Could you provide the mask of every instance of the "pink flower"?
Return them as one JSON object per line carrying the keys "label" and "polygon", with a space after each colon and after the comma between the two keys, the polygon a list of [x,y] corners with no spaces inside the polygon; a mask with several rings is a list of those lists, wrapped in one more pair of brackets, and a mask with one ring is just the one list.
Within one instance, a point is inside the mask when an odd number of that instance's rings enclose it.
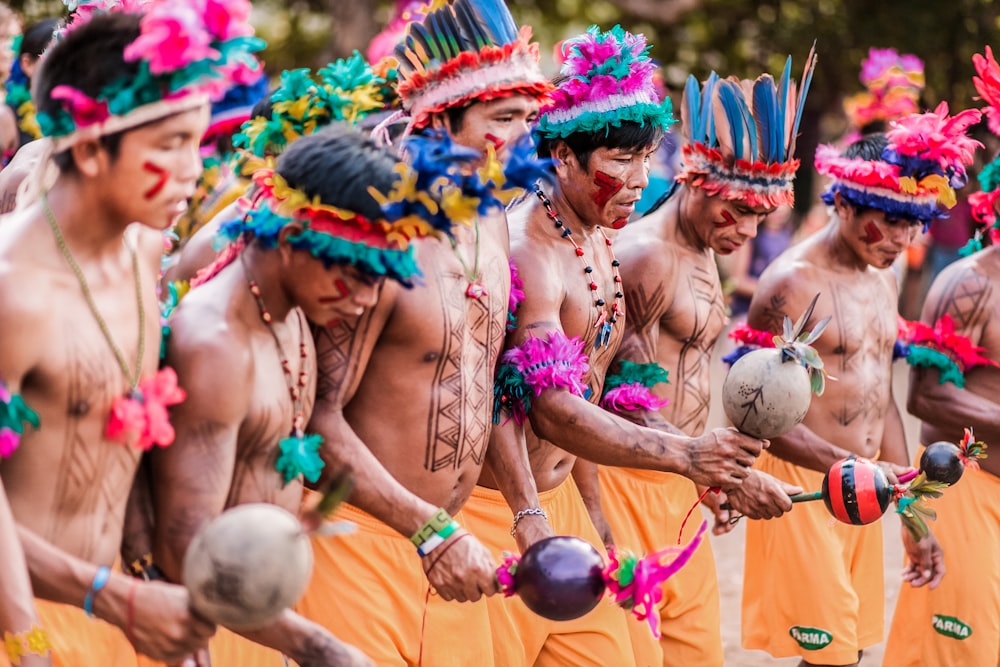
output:
{"label": "pink flower", "polygon": [[237,37],[253,34],[253,29],[248,23],[251,10],[250,3],[246,0],[205,0],[204,23],[209,33],[219,40],[223,41]]}
{"label": "pink flower", "polygon": [[50,95],[53,99],[62,100],[64,107],[72,117],[77,127],[85,127],[105,121],[110,115],[106,102],[95,100],[79,90],[67,85],[59,85],[52,89]]}
{"label": "pink flower", "polygon": [[116,442],[149,451],[155,445],[166,447],[172,443],[176,434],[169,420],[168,407],[182,402],[186,397],[186,393],[177,386],[177,377],[173,369],[168,367],[160,370],[152,377],[140,383],[137,391],[114,402],[104,436]]}
{"label": "pink flower", "polygon": [[9,428],[4,427],[0,429],[0,459],[12,456],[18,447],[20,442],[20,434]]}
{"label": "pink flower", "polygon": [[124,53],[126,61],[147,60],[152,74],[163,74],[177,71],[199,60],[219,57],[219,52],[211,48],[211,36],[206,30],[200,17],[193,7],[173,3],[158,5],[142,18],[140,36],[126,48]]}

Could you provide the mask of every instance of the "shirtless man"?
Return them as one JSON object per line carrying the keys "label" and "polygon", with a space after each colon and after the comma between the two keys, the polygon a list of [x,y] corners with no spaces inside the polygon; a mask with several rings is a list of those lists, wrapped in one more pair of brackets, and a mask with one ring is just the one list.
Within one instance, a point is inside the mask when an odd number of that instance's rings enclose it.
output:
{"label": "shirtless man", "polygon": [[[711,485],[739,485],[763,443],[725,428],[694,438],[640,427],[597,407],[606,372],[623,337],[625,314],[618,265],[606,228],[621,228],[627,221],[648,182],[650,160],[672,120],[669,101],[661,102],[651,81],[653,67],[645,53],[645,38],[617,28],[601,33],[596,27],[565,43],[563,74],[576,74],[562,83],[538,122],[539,155],[554,159],[555,185],[540,184],[535,196],[511,212],[512,256],[524,284],[525,298],[516,309],[516,328],[510,336],[506,361],[531,396],[525,432],[530,467],[541,503],[505,512],[488,489],[477,490],[466,511],[477,519],[471,526],[495,550],[513,550],[513,535],[546,514],[555,533],[581,536],[602,551],[611,537],[598,529],[599,513],[588,514],[597,482],[591,462],[681,473]],[[522,655],[509,658],[507,664],[571,664],[618,665],[635,664],[624,614],[607,604],[573,622],[556,624],[533,615],[516,597],[490,603],[496,651],[520,636]],[[530,367],[555,367],[553,383],[534,382]],[[606,61],[591,61],[590,52],[608,53]],[[486,476],[480,484],[493,488],[500,480]],[[618,78],[602,75],[612,61]],[[511,396],[515,418],[520,416],[519,402]]]}
{"label": "shirtless man", "polygon": [[[998,590],[1000,523],[995,501],[1000,494],[1000,456],[993,445],[1000,442],[1000,426],[997,397],[1000,390],[1000,340],[995,325],[1000,309],[1000,245],[996,244],[998,229],[998,158],[979,173],[982,192],[969,196],[975,218],[986,226],[992,245],[950,265],[937,276],[929,291],[923,307],[922,322],[938,328],[949,318],[954,327],[954,345],[933,346],[951,360],[941,368],[912,368],[907,409],[922,420],[920,439],[925,445],[938,441],[957,442],[966,427],[973,426],[975,439],[989,443],[988,456],[979,463],[980,470],[967,469],[961,480],[932,505],[937,513],[935,532],[943,549],[948,575],[936,589],[901,586],[887,642],[883,664],[889,667],[914,667],[926,665],[997,665],[1000,646],[1000,594]],[[973,79],[982,97],[996,105],[998,97],[986,87],[1000,68],[992,57],[973,57],[981,78]],[[954,353],[966,343],[977,358]]]}
{"label": "shirtless man", "polygon": [[[455,239],[428,240],[415,244],[418,264],[429,268],[419,284],[410,289],[389,281],[380,288],[378,303],[359,318],[315,330],[319,370],[317,402],[309,429],[324,436],[327,469],[351,469],[357,484],[342,515],[360,528],[349,539],[313,541],[316,563],[312,583],[297,610],[358,646],[379,665],[422,664],[453,666],[493,665],[485,603],[458,605],[450,601],[474,601],[497,592],[496,564],[487,549],[462,528],[461,509],[480,474],[490,435],[494,370],[503,345],[510,284],[507,228],[503,210],[495,207],[469,226],[459,226]],[[455,143],[485,151],[489,145],[501,151],[525,132],[550,86],[537,67],[537,46],[529,43],[529,34],[506,30],[506,24],[487,37],[488,47],[462,42],[447,63],[428,63],[425,72],[401,66],[399,90],[414,129],[429,127],[447,133]],[[435,11],[449,14],[449,21],[484,11],[486,5],[510,18],[502,3],[460,0]],[[440,13],[423,24],[433,39],[449,40],[433,31]],[[478,66],[479,57],[493,57],[492,68]]]}
{"label": "shirtless man", "polygon": [[[705,92],[691,76],[685,94],[684,161],[677,185],[660,208],[623,229],[617,241],[628,314],[624,339],[616,361],[658,365],[670,373],[670,383],[655,383],[655,402],[621,404],[606,387],[603,404],[642,425],[695,437],[704,431],[710,404],[711,353],[726,321],[716,255],[728,255],[754,237],[762,220],[780,205],[793,203],[793,180],[797,167],[790,130],[781,132],[785,143],[774,153],[761,141],[759,154],[750,156],[752,170],[736,169],[732,134],[709,132],[697,109],[703,99],[712,105],[724,88],[740,85],[734,80],[721,81],[713,74],[705,83]],[[682,570],[666,582],[660,611],[661,637],[658,645],[642,622],[629,625],[639,664],[717,666],[723,665],[719,590],[711,544],[704,544]],[[637,551],[651,551],[693,537],[698,525],[691,521],[681,536],[681,525],[688,512],[698,504],[699,490],[691,480],[679,475],[605,466],[600,467],[601,505],[618,545]],[[755,470],[739,487],[730,489],[729,504],[750,518],[773,518],[792,508],[788,495],[802,491]],[[786,122],[784,118],[765,118],[740,94],[732,97],[755,124]],[[731,529],[728,512],[718,509],[723,493],[705,495],[717,514],[716,535]],[[609,380],[610,385],[635,385],[621,363]],[[776,88],[769,75],[762,75],[753,85]],[[785,104],[794,109],[798,101],[791,95]]]}
{"label": "shirtless man", "polygon": [[[316,450],[304,449],[311,457],[297,462],[287,448],[296,444],[312,413],[316,378],[316,353],[306,321],[327,322],[356,318],[373,303],[387,266],[401,266],[397,257],[406,255],[405,248],[392,248],[380,228],[364,236],[351,222],[334,229],[313,224],[325,214],[325,209],[290,209],[285,194],[271,186],[282,182],[325,205],[378,221],[385,216],[366,188],[370,185],[387,194],[395,183],[397,158],[343,125],[297,140],[281,158],[274,176],[266,169],[254,173],[257,190],[249,194],[253,206],[241,220],[222,228],[227,237],[246,243],[239,255],[186,297],[173,315],[165,362],[175,368],[189,398],[172,411],[177,444],[153,454],[150,468],[154,493],[156,537],[153,560],[170,580],[179,581],[184,555],[197,529],[224,509],[250,502],[271,502],[295,514],[300,510],[303,480],[316,483],[323,465]],[[369,664],[360,655],[338,643],[326,630],[288,611],[280,624],[249,636],[284,653],[301,665]],[[223,642],[223,632],[212,644],[215,665],[283,665],[281,656],[237,640]],[[357,248],[351,262],[331,248],[350,237]],[[389,274],[407,282],[415,276],[408,271]],[[274,223],[274,216],[287,221],[283,227]],[[370,260],[372,255],[386,258],[384,263]]]}
{"label": "shirtless man", "polygon": [[[914,115],[901,119],[890,133],[869,135],[849,146],[842,157],[832,147],[819,147],[816,170],[835,179],[822,197],[834,210],[832,220],[814,236],[784,252],[762,275],[748,314],[748,325],[757,331],[780,332],[784,316],[797,317],[819,292],[813,319],[832,318],[828,328],[814,345],[836,382],[828,382],[823,396],[814,396],[805,420],[784,437],[774,439],[768,454],[759,459],[759,469],[808,490],[819,489],[824,474],[834,462],[851,454],[878,460],[892,482],[909,464],[902,420],[892,394],[892,361],[897,332],[897,286],[891,266],[922,226],[941,216],[944,208],[955,201],[950,183],[964,178],[964,167],[978,143],[964,136],[964,129],[978,120],[979,111],[969,110],[952,124],[943,158],[924,145],[921,122],[946,123],[946,104],[924,118]],[[743,607],[743,646],[767,651],[776,657],[801,656],[805,665],[856,665],[864,648],[883,640],[882,526],[854,526],[832,521],[821,503],[805,503],[778,521],[750,523],[747,528]],[[902,541],[915,573],[911,585],[937,584],[944,572],[940,549],[932,534],[916,542],[904,528]],[[900,180],[915,173],[916,191]]]}
{"label": "shirtless man", "polygon": [[[0,327],[0,374],[12,394],[21,394],[40,419],[41,429],[25,431],[21,445],[0,467],[37,596],[40,619],[49,634],[54,658],[64,664],[135,665],[135,651],[174,662],[206,645],[215,627],[192,616],[184,588],[160,583],[141,583],[111,570],[118,554],[126,499],[142,448],[170,444],[170,438],[146,433],[152,402],[150,383],[170,388],[170,373],[156,375],[159,335],[155,287],[162,244],[159,233],[182,211],[201,169],[196,147],[207,123],[208,103],[198,78],[163,101],[161,79],[135,78],[141,61],[156,53],[155,35],[142,32],[138,14],[98,14],[66,35],[45,57],[36,84],[40,122],[53,143],[59,176],[45,196],[4,221],[0,229],[0,283],[6,326]],[[103,99],[111,85],[135,94],[128,99],[160,100],[139,106],[115,105],[116,114],[96,124],[79,106],[84,97]],[[149,12],[197,11],[185,3],[155,4]],[[125,62],[123,52],[131,45],[139,60]]]}

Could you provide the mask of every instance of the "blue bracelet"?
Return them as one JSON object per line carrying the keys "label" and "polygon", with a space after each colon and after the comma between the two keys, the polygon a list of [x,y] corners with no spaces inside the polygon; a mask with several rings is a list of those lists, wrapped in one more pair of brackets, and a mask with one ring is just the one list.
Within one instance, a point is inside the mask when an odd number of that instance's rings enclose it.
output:
{"label": "blue bracelet", "polygon": [[105,566],[100,566],[95,575],[92,584],[85,597],[83,608],[88,617],[93,617],[93,607],[94,599],[99,592],[106,586],[110,578],[111,571],[109,567]]}

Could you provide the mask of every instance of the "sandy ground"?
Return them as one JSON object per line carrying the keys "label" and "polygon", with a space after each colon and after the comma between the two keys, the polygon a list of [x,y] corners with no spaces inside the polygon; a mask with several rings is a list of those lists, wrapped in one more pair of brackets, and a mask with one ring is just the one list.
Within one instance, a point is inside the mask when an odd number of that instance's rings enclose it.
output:
{"label": "sandy ground", "polygon": [[[740,606],[742,590],[744,537],[745,533],[744,521],[726,536],[712,538],[718,571],[722,604],[722,627],[727,667],[762,667],[766,666],[795,667],[799,661],[794,658],[778,660],[761,651],[744,650],[740,644]],[[885,607],[886,629],[888,629],[899,588],[901,567],[903,558],[899,535],[900,525],[894,512],[888,511],[882,521],[885,539]],[[907,440],[912,454],[917,442],[918,421],[904,413],[907,382],[907,366],[901,362],[895,365],[894,394],[903,411],[907,432]],[[725,425],[725,418],[719,397],[724,376],[724,366],[719,360],[723,354],[716,353],[713,357],[713,401],[708,427]],[[884,644],[880,644],[866,651],[860,665],[864,667],[878,667],[882,662]],[[726,345],[723,339],[719,345]]]}

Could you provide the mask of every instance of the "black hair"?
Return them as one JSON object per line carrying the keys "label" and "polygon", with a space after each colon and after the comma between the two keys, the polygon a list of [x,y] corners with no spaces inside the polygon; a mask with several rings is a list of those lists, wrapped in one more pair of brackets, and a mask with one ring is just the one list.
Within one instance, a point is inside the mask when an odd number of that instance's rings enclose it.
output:
{"label": "black hair", "polygon": [[649,123],[640,124],[633,121],[626,121],[618,126],[610,126],[606,129],[589,132],[575,132],[564,138],[538,137],[537,155],[542,158],[550,158],[556,141],[564,141],[576,156],[584,170],[589,166],[589,160],[594,150],[601,147],[631,151],[654,146],[660,142],[665,134],[663,128]]}
{"label": "black hair", "polygon": [[278,89],[273,89],[268,94],[257,101],[252,108],[250,114],[250,118],[252,119],[260,117],[268,120],[272,120],[273,109],[271,97],[276,91]]}
{"label": "black hair", "polygon": [[[69,85],[95,99],[104,87],[123,78],[135,78],[139,69],[139,62],[126,62],[123,55],[125,48],[140,35],[140,15],[122,12],[110,12],[105,14],[95,14],[89,21],[69,31],[49,50],[36,73],[32,88],[32,96],[38,112],[56,116],[63,106],[51,97],[51,90],[60,85]],[[100,137],[101,143],[114,160],[118,155],[122,133]],[[62,172],[75,169],[69,150],[53,155],[53,159]]]}
{"label": "black hair", "polygon": [[61,20],[53,18],[47,18],[33,24],[24,31],[18,54],[19,56],[27,54],[37,59],[41,56],[51,41],[54,33],[59,26]]}
{"label": "black hair", "polygon": [[879,160],[883,160],[883,152],[888,144],[888,140],[884,133],[875,133],[863,136],[848,146],[844,153],[844,157],[851,159],[859,159],[871,161]]}
{"label": "black hair", "polygon": [[300,190],[311,198],[318,197],[324,204],[353,211],[371,220],[381,219],[384,215],[378,203],[367,190],[370,185],[382,193],[388,193],[399,178],[394,168],[400,159],[387,148],[378,145],[371,138],[345,123],[334,123],[318,132],[298,139],[279,157],[276,170],[292,187]]}

